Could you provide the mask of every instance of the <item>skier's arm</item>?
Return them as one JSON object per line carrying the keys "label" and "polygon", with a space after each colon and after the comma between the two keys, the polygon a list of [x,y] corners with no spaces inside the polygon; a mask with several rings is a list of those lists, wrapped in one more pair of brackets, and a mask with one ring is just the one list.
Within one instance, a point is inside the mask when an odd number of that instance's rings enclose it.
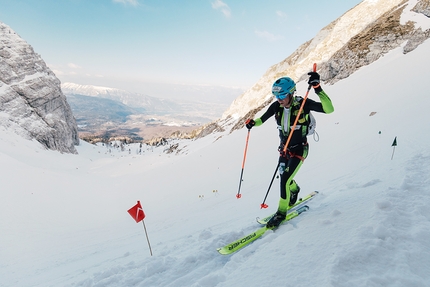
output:
{"label": "skier's arm", "polygon": [[305,104],[306,108],[313,111],[324,113],[328,114],[333,112],[334,108],[330,98],[329,97],[322,89],[321,86],[314,90],[319,97],[321,102],[316,102],[310,99],[307,100]]}
{"label": "skier's arm", "polygon": [[255,121],[255,126],[259,126],[263,124],[263,120],[262,122],[261,118],[257,118],[253,121]]}
{"label": "skier's arm", "polygon": [[319,97],[321,102],[324,113],[328,114],[333,112],[334,110],[333,104],[332,104],[331,100],[327,94],[321,89],[320,91],[315,90],[315,91]]}
{"label": "skier's arm", "polygon": [[268,119],[275,114],[277,107],[279,107],[279,103],[277,102],[273,102],[275,103],[272,103],[263,115],[259,118],[254,119],[255,125],[256,126],[260,126]]}
{"label": "skier's arm", "polygon": [[322,90],[320,83],[320,75],[315,71],[307,73],[310,77],[308,82],[309,86],[310,89],[311,85],[313,87],[315,92],[319,97],[321,102],[320,101],[319,105],[314,105],[317,103],[315,102],[307,107],[311,110],[313,110],[319,112],[327,113],[328,114],[333,112],[334,108],[330,99],[326,93]]}

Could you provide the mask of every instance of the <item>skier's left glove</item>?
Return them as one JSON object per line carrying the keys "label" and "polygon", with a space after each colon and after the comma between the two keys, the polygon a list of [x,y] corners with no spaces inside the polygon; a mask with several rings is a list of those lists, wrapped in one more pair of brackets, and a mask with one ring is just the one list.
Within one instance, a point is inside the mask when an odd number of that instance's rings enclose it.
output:
{"label": "skier's left glove", "polygon": [[246,126],[249,131],[255,124],[255,121],[252,119],[248,119],[245,123]]}
{"label": "skier's left glove", "polygon": [[308,75],[310,76],[308,82],[308,84],[312,86],[315,89],[316,93],[318,89],[321,89],[320,84],[320,75],[316,72],[309,72]]}

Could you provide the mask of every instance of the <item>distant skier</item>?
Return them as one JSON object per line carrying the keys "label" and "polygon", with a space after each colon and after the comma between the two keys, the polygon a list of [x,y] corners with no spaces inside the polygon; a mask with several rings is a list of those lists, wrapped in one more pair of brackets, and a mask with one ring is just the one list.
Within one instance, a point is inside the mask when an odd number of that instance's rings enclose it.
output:
{"label": "distant skier", "polygon": [[278,209],[274,216],[267,222],[267,227],[271,228],[276,227],[285,219],[289,207],[296,203],[300,189],[294,178],[308,154],[309,146],[307,140],[307,136],[312,128],[310,111],[312,111],[329,114],[333,112],[334,108],[330,99],[320,86],[320,75],[316,72],[310,72],[308,84],[312,86],[319,97],[321,102],[317,102],[307,98],[285,153],[284,147],[301,105],[303,98],[298,96],[294,96],[296,89],[296,84],[290,77],[283,77],[274,82],[272,89],[272,94],[278,99],[271,104],[267,110],[260,118],[246,120],[246,126],[249,130],[254,126],[260,126],[269,118],[274,115],[278,126],[280,139],[280,145],[278,149],[280,153],[279,161],[280,185],[280,199]]}

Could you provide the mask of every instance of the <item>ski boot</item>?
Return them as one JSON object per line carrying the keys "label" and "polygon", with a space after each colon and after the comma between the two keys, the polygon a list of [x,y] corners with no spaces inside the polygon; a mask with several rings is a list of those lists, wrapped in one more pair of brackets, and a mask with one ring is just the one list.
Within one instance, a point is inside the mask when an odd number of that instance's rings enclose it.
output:
{"label": "ski boot", "polygon": [[300,187],[298,187],[297,191],[291,191],[290,194],[290,200],[289,205],[290,207],[294,205],[297,201],[299,192],[300,192]]}
{"label": "ski boot", "polygon": [[271,229],[276,228],[277,228],[286,217],[286,213],[285,213],[278,211],[277,211],[271,219],[267,222],[266,227]]}

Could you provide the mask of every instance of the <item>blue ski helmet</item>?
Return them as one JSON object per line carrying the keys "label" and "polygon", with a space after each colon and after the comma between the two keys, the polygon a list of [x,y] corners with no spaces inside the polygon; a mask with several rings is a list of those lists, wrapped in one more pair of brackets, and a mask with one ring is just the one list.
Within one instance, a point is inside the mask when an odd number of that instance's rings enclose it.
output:
{"label": "blue ski helmet", "polygon": [[296,89],[296,85],[294,81],[291,78],[287,77],[283,77],[277,80],[276,80],[272,87],[272,93],[276,98],[280,100],[284,100],[289,94],[293,94]]}

